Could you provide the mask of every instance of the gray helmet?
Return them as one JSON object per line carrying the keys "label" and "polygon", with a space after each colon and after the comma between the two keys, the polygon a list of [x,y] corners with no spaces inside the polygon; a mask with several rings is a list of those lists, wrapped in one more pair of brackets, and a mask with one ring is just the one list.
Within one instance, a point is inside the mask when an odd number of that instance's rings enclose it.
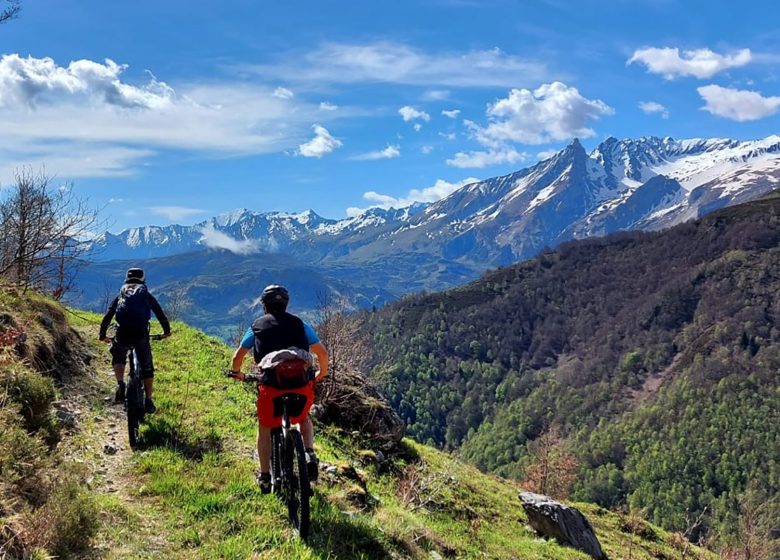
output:
{"label": "gray helmet", "polygon": [[128,281],[145,282],[145,275],[143,269],[139,268],[129,268],[126,274],[126,282]]}
{"label": "gray helmet", "polygon": [[273,304],[283,304],[286,306],[289,302],[289,293],[287,289],[280,285],[273,284],[266,287],[261,294],[261,301],[264,305]]}

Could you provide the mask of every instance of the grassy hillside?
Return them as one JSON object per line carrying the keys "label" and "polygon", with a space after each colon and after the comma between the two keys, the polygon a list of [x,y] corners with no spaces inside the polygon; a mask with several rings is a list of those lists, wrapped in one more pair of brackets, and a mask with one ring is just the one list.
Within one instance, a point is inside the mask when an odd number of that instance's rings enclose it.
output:
{"label": "grassy hillside", "polygon": [[0,284],[0,559],[45,559],[53,556],[66,557],[87,551],[99,525],[99,506],[95,495],[83,488],[90,473],[70,457],[65,443],[68,438],[66,422],[69,418],[58,406],[63,401],[56,388],[70,383],[83,372],[89,359],[84,342],[68,325],[64,309],[32,293],[23,295]]}
{"label": "grassy hillside", "polygon": [[[81,465],[83,476],[79,493],[94,514],[94,532],[72,531],[90,551],[41,549],[68,557],[113,558],[162,557],[171,558],[426,558],[430,557],[556,559],[586,558],[582,554],[539,539],[526,527],[515,484],[482,473],[434,449],[407,440],[378,465],[370,436],[343,432],[333,427],[320,426],[316,447],[327,472],[315,488],[312,541],[306,545],[291,536],[280,501],[260,494],[254,483],[252,453],[255,425],[252,394],[243,386],[220,377],[231,351],[218,341],[177,322],[174,337],[154,345],[158,371],[157,400],[160,410],[143,429],[143,446],[134,453],[127,449],[122,410],[106,400],[112,389],[104,346],[92,345],[98,356],[86,372],[57,381],[60,400],[75,417],[63,430],[60,459]],[[611,558],[677,558],[685,544],[661,530],[590,505],[581,505]],[[78,312],[71,318],[88,339],[95,340],[98,316]],[[2,312],[18,314],[19,300],[5,298]],[[710,558],[703,550],[686,548],[687,558]],[[14,513],[0,510],[0,525],[8,523]],[[7,484],[7,471],[2,471],[2,483]]]}
{"label": "grassy hillside", "polygon": [[774,196],[714,213],[703,219],[659,233],[628,233],[570,243],[530,261],[492,272],[469,286],[441,293],[407,298],[364,317],[378,352],[376,374],[417,439],[451,449],[483,469],[518,478],[525,476],[529,445],[551,427],[561,430],[568,448],[582,465],[574,486],[577,497],[612,507],[623,505],[645,509],[656,522],[677,531],[706,511],[695,533],[737,538],[740,504],[748,493],[776,503],[780,488],[780,302],[778,297],[780,262],[780,196]]}

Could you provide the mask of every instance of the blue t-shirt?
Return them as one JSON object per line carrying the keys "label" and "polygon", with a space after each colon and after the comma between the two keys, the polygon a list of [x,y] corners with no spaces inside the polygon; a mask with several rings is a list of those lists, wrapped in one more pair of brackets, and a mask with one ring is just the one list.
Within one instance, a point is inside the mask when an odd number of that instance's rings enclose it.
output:
{"label": "blue t-shirt", "polygon": [[[247,329],[247,330],[241,341],[241,347],[250,350],[254,348],[254,334],[251,327]],[[304,328],[308,342],[310,346],[318,343],[320,339],[311,325],[305,322],[304,323]]]}

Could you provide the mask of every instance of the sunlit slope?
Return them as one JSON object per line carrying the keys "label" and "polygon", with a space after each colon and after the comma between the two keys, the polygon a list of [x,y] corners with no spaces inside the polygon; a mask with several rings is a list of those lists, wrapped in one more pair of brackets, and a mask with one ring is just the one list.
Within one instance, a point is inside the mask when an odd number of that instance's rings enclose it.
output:
{"label": "sunlit slope", "polygon": [[[150,512],[135,524],[153,524],[159,536],[155,541],[159,553],[175,558],[430,558],[432,552],[448,558],[586,558],[584,554],[538,539],[527,526],[514,484],[479,472],[434,449],[407,440],[378,467],[370,436],[349,434],[325,425],[318,428],[317,449],[325,471],[313,496],[313,529],[310,543],[306,545],[292,537],[282,504],[272,496],[261,496],[254,482],[253,444],[255,435],[254,398],[247,388],[222,377],[231,351],[219,341],[184,325],[175,324],[173,337],[155,345],[158,413],[143,427],[143,447],[128,458],[127,503],[113,502],[113,515],[122,515],[123,508]],[[674,557],[675,552],[665,532],[648,526],[634,535],[624,518],[592,505],[578,505],[590,519],[610,558],[624,558],[630,547],[632,558]],[[147,546],[126,528],[116,533],[117,542],[106,542],[110,558],[132,558]],[[96,316],[88,315],[83,327],[94,335]]]}

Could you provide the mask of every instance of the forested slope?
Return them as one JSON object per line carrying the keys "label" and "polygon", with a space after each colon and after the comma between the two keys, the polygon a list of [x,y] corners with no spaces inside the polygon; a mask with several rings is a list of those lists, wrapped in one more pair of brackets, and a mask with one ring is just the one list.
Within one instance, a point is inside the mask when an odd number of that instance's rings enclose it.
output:
{"label": "forested slope", "polygon": [[714,528],[726,538],[735,527],[734,517],[748,498],[764,502],[780,490],[780,324],[780,198],[777,194],[657,233],[628,233],[568,243],[535,259],[492,272],[468,286],[438,294],[409,297],[364,317],[378,353],[374,372],[407,422],[411,436],[459,452],[478,467],[514,477],[524,476],[528,444],[550,428],[560,431],[581,465],[575,488],[576,496],[611,506],[627,503],[646,510],[658,523],[678,529],[705,510],[706,518],[696,533]]}
{"label": "forested slope", "polygon": [[[354,432],[318,422],[316,444],[323,470],[314,490],[311,539],[305,544],[290,531],[282,503],[273,495],[261,495],[254,480],[255,399],[251,389],[221,376],[232,351],[220,341],[176,321],[172,338],[154,344],[158,412],[143,425],[139,448],[134,451],[127,446],[123,408],[112,404],[108,354],[97,340],[99,316],[66,309],[38,295],[0,284],[0,558],[11,560],[47,558],[319,559],[500,558],[586,560],[586,554],[536,537],[521,506],[517,484],[481,473],[440,451],[406,440],[380,454],[376,434]],[[672,558],[683,553],[693,560],[709,560],[715,556],[647,523],[588,504],[576,504],[590,520],[609,558]]]}

